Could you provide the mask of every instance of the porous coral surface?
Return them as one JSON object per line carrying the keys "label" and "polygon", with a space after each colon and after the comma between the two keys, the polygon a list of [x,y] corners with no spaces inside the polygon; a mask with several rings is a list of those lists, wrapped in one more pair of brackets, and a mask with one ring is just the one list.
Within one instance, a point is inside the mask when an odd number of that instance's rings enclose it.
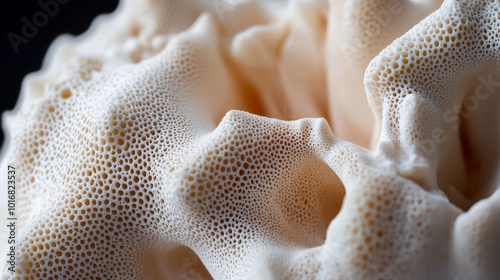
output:
{"label": "porous coral surface", "polygon": [[[125,1],[112,16],[98,20],[81,39],[61,38],[52,45],[44,70],[25,79],[21,99],[15,110],[2,115],[9,142],[3,148],[1,171],[13,165],[16,169],[18,227],[15,272],[4,267],[2,279],[496,279],[500,273],[500,90],[500,2],[495,0],[449,1],[346,0],[342,1],[303,0],[283,1]],[[1,200],[0,216],[6,220],[6,199]],[[1,242],[0,251],[6,257],[6,242]],[[1,183],[7,182],[6,172],[2,172]]]}

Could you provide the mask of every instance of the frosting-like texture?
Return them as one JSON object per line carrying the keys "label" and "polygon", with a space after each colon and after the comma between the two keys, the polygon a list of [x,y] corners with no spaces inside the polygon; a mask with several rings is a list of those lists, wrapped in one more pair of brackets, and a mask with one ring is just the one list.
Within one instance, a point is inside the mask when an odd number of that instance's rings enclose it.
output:
{"label": "frosting-like texture", "polygon": [[[483,0],[463,1],[334,1],[310,0],[280,1],[124,1],[114,15],[101,19],[80,39],[61,38],[53,44],[43,71],[27,77],[17,109],[2,116],[9,140],[2,150],[1,170],[16,166],[18,232],[16,242],[17,263],[14,273],[5,264],[2,279],[494,279],[500,272],[500,147],[500,73],[500,2]],[[6,199],[0,201],[0,215],[5,221]],[[0,246],[3,259],[7,251],[5,241]],[[5,171],[0,182],[7,182]]]}

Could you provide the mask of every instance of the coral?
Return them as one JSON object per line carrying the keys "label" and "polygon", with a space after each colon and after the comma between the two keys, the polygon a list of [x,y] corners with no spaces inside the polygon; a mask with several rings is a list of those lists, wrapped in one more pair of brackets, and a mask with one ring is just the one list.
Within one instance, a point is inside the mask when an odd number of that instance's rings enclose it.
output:
{"label": "coral", "polygon": [[[61,37],[52,45],[45,69],[25,79],[21,99],[14,111],[3,114],[9,141],[3,149],[1,170],[16,166],[18,234],[16,244],[17,265],[14,272],[4,268],[2,279],[462,279],[494,279],[500,272],[497,262],[500,257],[500,124],[498,87],[500,78],[500,2],[492,0],[401,1],[321,0],[214,2],[207,1],[125,0],[112,16],[98,19],[86,35],[76,39]],[[2,201],[0,216],[5,219],[6,204]],[[3,171],[0,182],[8,182]]]}

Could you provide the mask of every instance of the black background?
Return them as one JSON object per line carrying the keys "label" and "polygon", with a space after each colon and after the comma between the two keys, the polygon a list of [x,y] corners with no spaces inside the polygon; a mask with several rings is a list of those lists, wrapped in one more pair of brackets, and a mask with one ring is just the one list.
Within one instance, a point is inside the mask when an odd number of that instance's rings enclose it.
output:
{"label": "black background", "polygon": [[[19,44],[17,54],[7,36],[11,32],[22,36],[22,29],[24,24],[21,18],[25,17],[31,22],[33,22],[33,15],[38,12],[43,10],[38,2],[58,1],[56,0],[23,0],[19,1],[13,0],[11,1],[4,1],[0,9],[2,22],[0,26],[1,46],[0,52],[1,56],[1,76],[0,112],[14,108],[20,91],[23,77],[29,73],[37,71],[41,68],[42,62],[46,52],[52,41],[59,35],[65,33],[76,35],[80,34],[87,30],[94,18],[99,14],[112,12],[118,4],[118,0],[64,0],[67,4],[58,4],[60,10],[52,17],[48,17],[47,24],[38,28],[38,33],[25,44]],[[0,143],[4,142],[4,132],[2,127],[0,135]]]}

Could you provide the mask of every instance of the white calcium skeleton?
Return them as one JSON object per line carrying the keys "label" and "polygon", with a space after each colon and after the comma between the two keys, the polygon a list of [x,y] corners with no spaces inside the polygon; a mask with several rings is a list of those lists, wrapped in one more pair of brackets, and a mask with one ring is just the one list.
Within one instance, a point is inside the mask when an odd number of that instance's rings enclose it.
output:
{"label": "white calcium skeleton", "polygon": [[[99,18],[85,35],[77,38],[61,37],[53,43],[42,71],[26,77],[17,109],[2,116],[9,142],[3,147],[0,182],[6,191],[8,164],[16,168],[16,223],[15,269],[8,263],[10,246],[3,238],[0,245],[4,279],[496,279],[500,274],[500,72],[500,2],[496,0],[420,0],[355,0],[233,1],[220,17],[220,3],[199,0],[173,1],[124,1],[113,15]],[[0,219],[7,221],[7,198],[0,201]],[[269,118],[277,115],[293,116],[294,121]],[[1,226],[5,237],[9,228]]]}

